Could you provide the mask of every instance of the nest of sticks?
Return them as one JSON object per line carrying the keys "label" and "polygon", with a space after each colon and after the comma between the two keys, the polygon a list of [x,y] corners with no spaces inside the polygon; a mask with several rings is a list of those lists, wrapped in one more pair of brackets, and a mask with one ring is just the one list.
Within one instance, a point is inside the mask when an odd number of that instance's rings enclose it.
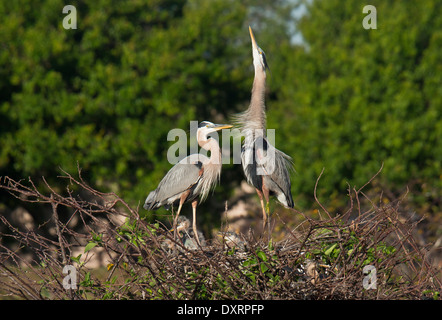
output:
{"label": "nest of sticks", "polygon": [[[387,205],[376,205],[362,191],[371,181],[358,190],[349,188],[349,208],[345,213],[332,215],[318,202],[324,218],[314,220],[295,210],[296,214],[304,215],[304,221],[293,229],[275,212],[272,216],[273,223],[283,224],[285,233],[282,240],[276,241],[267,233],[260,235],[223,233],[215,240],[207,240],[204,246],[186,244],[184,232],[176,240],[170,231],[159,223],[147,223],[140,215],[137,208],[133,208],[115,193],[101,193],[84,182],[79,169],[77,178],[66,172],[59,179],[66,179],[66,189],[62,192],[53,188],[43,179],[44,191],[39,190],[31,179],[22,182],[4,176],[0,182],[0,189],[27,203],[40,203],[52,212],[46,223],[31,229],[15,225],[4,216],[0,215],[0,295],[21,299],[429,299],[438,298],[441,285],[440,271],[430,264],[427,248],[419,246],[413,237],[413,231],[419,221],[404,220],[401,216],[401,199]],[[87,264],[99,254],[108,263],[102,268],[90,268]],[[114,216],[124,217],[124,223],[114,221]],[[53,233],[43,232],[49,225],[53,226]],[[72,227],[73,218],[78,222]]]}

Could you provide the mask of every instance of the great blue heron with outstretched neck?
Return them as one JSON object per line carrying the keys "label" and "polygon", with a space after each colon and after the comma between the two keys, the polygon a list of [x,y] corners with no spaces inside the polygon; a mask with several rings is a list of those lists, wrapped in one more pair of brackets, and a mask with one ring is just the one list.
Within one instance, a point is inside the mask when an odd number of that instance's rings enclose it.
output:
{"label": "great blue heron with outstretched neck", "polygon": [[[268,140],[266,134],[266,109],[265,104],[266,70],[268,67],[264,51],[258,46],[252,31],[249,25],[249,31],[252,43],[253,61],[255,73],[250,104],[248,108],[245,112],[236,115],[236,121],[239,126],[244,137],[241,153],[242,165],[247,181],[254,186],[259,197],[262,209],[263,217],[263,227],[267,221],[267,216],[266,207],[268,211],[269,195],[274,194],[280,203],[287,207],[293,208],[294,204],[291,192],[291,185],[289,171],[292,167],[291,158],[271,145]],[[266,206],[264,206],[264,198],[266,202]]]}
{"label": "great blue heron with outstretched neck", "polygon": [[200,244],[196,227],[196,209],[198,202],[198,196],[200,196],[200,201],[204,201],[210,191],[216,184],[219,180],[222,166],[221,159],[221,151],[218,142],[213,138],[208,136],[210,133],[232,127],[232,125],[224,125],[216,124],[206,121],[202,121],[199,125],[197,132],[197,140],[200,147],[211,152],[210,158],[200,153],[190,155],[180,161],[169,170],[159,184],[156,190],[150,192],[143,207],[147,210],[155,210],[162,206],[168,207],[178,203],[178,210],[173,223],[174,235],[174,239],[176,239],[178,217],[185,202],[191,202],[193,211],[193,230],[198,243]]}

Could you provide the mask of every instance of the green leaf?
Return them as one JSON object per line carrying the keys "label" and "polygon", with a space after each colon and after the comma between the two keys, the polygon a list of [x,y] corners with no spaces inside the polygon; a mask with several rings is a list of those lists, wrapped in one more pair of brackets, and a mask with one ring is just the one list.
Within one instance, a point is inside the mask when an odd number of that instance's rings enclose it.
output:
{"label": "green leaf", "polygon": [[79,264],[80,263],[80,259],[82,255],[83,254],[80,254],[76,257],[70,257],[71,260]]}
{"label": "green leaf", "polygon": [[89,251],[93,248],[98,245],[98,244],[94,242],[90,242],[85,246],[84,253],[85,253]]}
{"label": "green leaf", "polygon": [[268,248],[270,251],[274,250],[273,239],[270,239],[269,242]]}
{"label": "green leaf", "polygon": [[252,257],[247,260],[243,262],[243,266],[245,267],[249,266],[253,266],[253,265],[257,264],[256,258],[253,257],[252,259]]}
{"label": "green leaf", "polygon": [[258,250],[260,251],[257,251],[257,255],[262,261],[266,261],[268,260],[266,254],[262,251]]}
{"label": "green leaf", "polygon": [[324,254],[328,256],[331,254],[338,244],[336,243],[331,245],[324,251]]}
{"label": "green leaf", "polygon": [[46,287],[42,287],[40,291],[40,295],[44,298],[48,298],[47,299],[51,298],[51,295],[49,291]]}
{"label": "green leaf", "polygon": [[261,272],[264,273],[268,270],[269,270],[268,266],[264,263],[261,263],[260,266]]}
{"label": "green leaf", "polygon": [[102,235],[100,234],[95,234],[93,231],[92,234],[92,239],[96,242],[101,242],[102,240]]}
{"label": "green leaf", "polygon": [[83,281],[80,282],[80,286],[87,287],[93,286],[94,282],[95,281],[91,280],[91,276],[90,272],[87,272],[84,277]]}
{"label": "green leaf", "polygon": [[246,272],[246,276],[254,283],[256,282],[256,278],[255,274],[254,274],[250,272],[248,272],[247,274]]}

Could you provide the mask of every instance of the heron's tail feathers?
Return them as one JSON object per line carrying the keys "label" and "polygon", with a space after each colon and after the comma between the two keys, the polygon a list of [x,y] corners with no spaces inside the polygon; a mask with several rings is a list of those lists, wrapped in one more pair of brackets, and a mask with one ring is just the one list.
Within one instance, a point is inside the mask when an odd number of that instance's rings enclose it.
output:
{"label": "heron's tail feathers", "polygon": [[156,194],[156,190],[155,190],[151,192],[150,192],[145,201],[143,208],[150,211],[151,210],[156,209],[157,202],[155,200]]}
{"label": "heron's tail feathers", "polygon": [[283,158],[283,163],[287,170],[291,171],[296,172],[293,159],[292,158],[292,157],[277,149],[275,149],[275,152],[281,155],[282,160]]}
{"label": "heron's tail feathers", "polygon": [[286,207],[289,208],[294,208],[294,202],[290,191],[286,192],[288,193],[282,193],[282,192],[279,194],[277,196],[278,201]]}

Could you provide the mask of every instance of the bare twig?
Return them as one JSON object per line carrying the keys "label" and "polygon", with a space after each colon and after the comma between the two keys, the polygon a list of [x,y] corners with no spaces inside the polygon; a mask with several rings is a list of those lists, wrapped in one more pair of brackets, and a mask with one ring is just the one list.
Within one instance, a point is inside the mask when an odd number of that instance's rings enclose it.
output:
{"label": "bare twig", "polygon": [[324,211],[328,216],[330,220],[331,218],[331,216],[327,209],[324,207],[318,199],[317,196],[317,187],[320,179],[325,169],[324,167],[321,171],[321,172],[316,181],[314,189],[314,196],[315,200],[318,204]]}
{"label": "bare twig", "polygon": [[[306,219],[293,229],[277,214],[279,222],[285,225],[286,237],[272,246],[261,238],[242,236],[244,247],[232,247],[213,241],[208,246],[190,249],[179,239],[174,244],[174,238],[166,228],[147,223],[140,217],[139,212],[114,193],[106,193],[96,190],[85,182],[78,167],[78,178],[64,171],[60,178],[68,182],[64,193],[53,187],[43,178],[42,185],[50,194],[43,193],[33,180],[16,180],[6,177],[0,181],[0,188],[20,200],[51,207],[56,229],[56,236],[44,232],[48,225],[47,221],[35,230],[23,230],[15,226],[4,216],[0,216],[0,294],[28,299],[74,299],[255,299],[375,299],[420,298],[424,292],[436,292],[441,286],[440,276],[428,261],[426,252],[413,238],[414,229],[419,221],[403,220],[400,216],[401,205],[405,197],[390,205],[375,204],[364,191],[381,170],[360,188],[348,186],[349,207],[343,215],[332,216],[317,198],[317,188],[324,169],[316,181],[314,192],[315,201],[328,216],[316,221],[301,211],[292,210]],[[78,260],[77,269],[79,280],[78,289],[63,289],[63,266]],[[101,251],[106,260],[114,264],[106,276],[96,276],[87,263]],[[377,269],[378,287],[375,291],[363,289],[363,267],[370,263]],[[125,216],[126,222],[119,226],[109,218],[115,215]],[[59,216],[67,211],[67,223],[61,224]],[[75,247],[84,248],[80,255],[72,256]],[[85,253],[84,247],[90,242],[96,247]],[[175,255],[170,248],[175,246],[180,249]],[[78,220],[77,226],[70,226],[74,220]],[[31,254],[30,260],[25,254]]]}

